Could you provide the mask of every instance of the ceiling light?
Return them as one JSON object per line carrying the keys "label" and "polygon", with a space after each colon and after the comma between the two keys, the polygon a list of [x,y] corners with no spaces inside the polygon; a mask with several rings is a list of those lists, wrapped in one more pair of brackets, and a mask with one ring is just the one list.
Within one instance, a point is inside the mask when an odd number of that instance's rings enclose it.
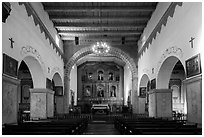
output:
{"label": "ceiling light", "polygon": [[104,42],[100,41],[102,42],[97,42],[94,46],[93,44],[92,50],[95,54],[99,55],[106,54],[109,52],[110,48],[107,44],[108,43]]}

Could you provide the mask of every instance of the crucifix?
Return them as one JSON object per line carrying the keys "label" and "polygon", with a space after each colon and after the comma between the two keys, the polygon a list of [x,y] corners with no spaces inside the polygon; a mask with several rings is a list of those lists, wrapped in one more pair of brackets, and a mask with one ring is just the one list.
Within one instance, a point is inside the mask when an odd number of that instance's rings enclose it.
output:
{"label": "crucifix", "polygon": [[9,38],[10,42],[11,42],[11,46],[9,47],[13,48],[13,44],[14,44],[13,38]]}
{"label": "crucifix", "polygon": [[193,40],[196,38],[191,37],[191,40],[189,41],[191,44],[191,48],[193,48]]}

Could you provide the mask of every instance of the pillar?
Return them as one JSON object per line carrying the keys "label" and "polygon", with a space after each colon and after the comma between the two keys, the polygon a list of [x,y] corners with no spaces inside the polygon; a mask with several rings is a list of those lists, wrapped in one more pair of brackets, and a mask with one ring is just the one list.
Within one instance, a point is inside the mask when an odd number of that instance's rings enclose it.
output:
{"label": "pillar", "polygon": [[139,112],[138,113],[140,114],[144,114],[145,112],[145,104],[146,98],[144,97],[140,97],[138,98],[139,104]]}
{"label": "pillar", "polygon": [[138,114],[139,112],[139,101],[137,88],[138,86],[138,78],[137,77],[133,77],[132,82],[132,100],[131,98],[132,104],[132,110],[134,114]]}
{"label": "pillar", "polygon": [[20,80],[17,79],[6,75],[2,74],[2,124],[9,123],[17,123],[18,109],[18,94],[20,90]]}
{"label": "pillar", "polygon": [[172,118],[172,89],[153,89],[153,90],[149,92],[149,117],[159,117],[168,118]]}
{"label": "pillar", "polygon": [[36,88],[34,89],[30,89],[30,94],[31,98],[30,103],[30,118],[33,119],[45,119],[49,117],[53,117],[54,115],[54,91],[50,90],[51,89]]}
{"label": "pillar", "polygon": [[200,75],[184,80],[184,89],[186,92],[187,111],[187,121],[190,123],[198,123],[199,126],[202,125],[202,75]]}
{"label": "pillar", "polygon": [[63,109],[64,113],[69,113],[69,97],[70,83],[70,78],[67,76],[65,76],[64,79],[64,86],[65,84],[64,89],[63,104],[63,105],[64,111]]}
{"label": "pillar", "polygon": [[55,96],[56,102],[56,113],[59,114],[63,114],[64,107],[63,106],[63,100],[64,100],[63,96]]}

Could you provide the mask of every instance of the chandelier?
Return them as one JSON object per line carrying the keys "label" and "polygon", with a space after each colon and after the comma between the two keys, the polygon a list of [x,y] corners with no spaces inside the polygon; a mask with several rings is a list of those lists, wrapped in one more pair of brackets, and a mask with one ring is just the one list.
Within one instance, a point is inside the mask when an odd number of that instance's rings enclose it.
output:
{"label": "chandelier", "polygon": [[95,54],[99,55],[103,54],[107,54],[109,52],[110,48],[107,44],[108,43],[104,42],[100,41],[102,42],[97,42],[94,46],[93,44],[92,50]]}

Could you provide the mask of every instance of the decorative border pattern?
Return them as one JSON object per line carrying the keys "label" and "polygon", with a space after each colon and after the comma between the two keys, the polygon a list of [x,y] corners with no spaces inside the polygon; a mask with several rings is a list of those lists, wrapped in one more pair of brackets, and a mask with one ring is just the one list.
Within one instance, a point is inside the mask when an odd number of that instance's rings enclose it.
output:
{"label": "decorative border pattern", "polygon": [[171,47],[165,50],[160,59],[158,63],[157,68],[159,69],[162,64],[164,60],[170,56],[175,56],[179,58],[179,59],[183,57],[183,54],[182,49],[175,46],[174,46],[172,47]]}
{"label": "decorative border pattern", "polygon": [[165,59],[171,55],[174,55],[180,58],[184,57],[183,56],[182,49],[180,48],[178,48],[174,46],[172,47],[171,47],[165,50],[161,57],[159,62],[157,63],[161,64]]}
{"label": "decorative border pattern", "polygon": [[22,56],[25,56],[26,54],[30,54],[37,58],[40,62],[42,64],[44,64],[44,62],[43,62],[41,57],[38,51],[34,48],[30,46],[25,46],[27,47],[23,46],[21,49],[21,52],[20,52]]}

